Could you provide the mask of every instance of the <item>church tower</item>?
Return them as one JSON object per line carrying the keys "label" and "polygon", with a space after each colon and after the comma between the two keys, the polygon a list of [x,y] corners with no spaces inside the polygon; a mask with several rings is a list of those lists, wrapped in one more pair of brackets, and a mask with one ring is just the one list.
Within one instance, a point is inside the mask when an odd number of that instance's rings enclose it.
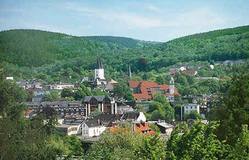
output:
{"label": "church tower", "polygon": [[96,86],[104,86],[108,83],[107,82],[105,79],[104,73],[104,69],[102,61],[101,62],[100,58],[97,58],[97,66],[95,70],[95,72],[94,81]]}
{"label": "church tower", "polygon": [[174,102],[175,86],[174,88],[174,79],[175,78],[171,77],[169,88],[169,97],[168,97],[170,102]]}
{"label": "church tower", "polygon": [[98,58],[97,61],[97,68],[95,70],[95,81],[96,79],[105,80],[104,73],[104,68],[101,60]]}

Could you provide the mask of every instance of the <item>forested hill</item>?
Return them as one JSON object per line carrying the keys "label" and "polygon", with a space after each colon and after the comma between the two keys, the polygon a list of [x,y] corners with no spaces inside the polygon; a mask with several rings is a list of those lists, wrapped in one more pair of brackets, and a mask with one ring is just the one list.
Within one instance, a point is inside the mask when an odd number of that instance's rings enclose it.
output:
{"label": "forested hill", "polygon": [[[110,41],[110,38],[105,38],[106,40],[104,43],[103,38],[92,37],[77,37],[64,34],[43,31],[35,30],[12,30],[0,32],[0,61],[4,61],[22,66],[40,66],[44,64],[52,63],[57,60],[64,60],[73,58],[78,57],[82,57],[83,59],[96,58],[96,55],[106,54],[116,52],[120,52],[126,49],[124,44],[131,45],[129,44],[136,45],[136,40],[129,39],[123,38],[116,38],[118,41],[118,43]],[[111,41],[115,41],[112,37]]]}
{"label": "forested hill", "polygon": [[87,37],[83,37],[83,38],[95,41],[109,43],[107,44],[112,44],[114,43],[124,47],[131,48],[135,48],[139,46],[143,46],[141,45],[146,44],[146,42],[130,38],[122,37],[106,36],[85,36]]}
{"label": "forested hill", "polygon": [[249,26],[243,26],[241,27],[231,28],[220,30],[212,31],[204,33],[196,34],[176,39],[168,42],[161,45],[161,50],[164,54],[168,54],[181,55],[183,59],[188,57],[195,60],[219,60],[238,59],[249,58]]}
{"label": "forested hill", "polygon": [[127,70],[127,64],[129,63],[132,67],[134,71],[149,71],[155,69],[155,70],[180,62],[186,62],[194,60],[199,61],[216,61],[225,60],[244,59],[249,57],[249,26],[248,26],[234,28],[214,31],[183,37],[163,43],[149,42],[142,41],[129,38],[105,36],[79,37],[58,33],[35,30],[13,30],[0,32],[0,62],[3,63],[13,64],[17,66],[37,67],[56,64],[55,63],[66,64],[70,67],[76,64],[83,69],[92,69],[97,56],[102,58],[106,67],[114,69],[119,72]]}

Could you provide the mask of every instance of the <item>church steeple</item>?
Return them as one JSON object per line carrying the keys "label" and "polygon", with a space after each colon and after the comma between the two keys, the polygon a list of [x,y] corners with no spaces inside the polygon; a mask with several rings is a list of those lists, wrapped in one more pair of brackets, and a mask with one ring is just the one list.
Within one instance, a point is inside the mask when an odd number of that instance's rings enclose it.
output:
{"label": "church steeple", "polygon": [[171,77],[169,88],[169,100],[170,102],[174,102],[175,86],[174,88],[174,79],[175,78]]}
{"label": "church steeple", "polygon": [[129,78],[131,79],[132,78],[132,74],[130,65],[129,63],[128,70]]}
{"label": "church steeple", "polygon": [[100,58],[98,56],[97,61],[97,69],[103,69],[103,64]]}

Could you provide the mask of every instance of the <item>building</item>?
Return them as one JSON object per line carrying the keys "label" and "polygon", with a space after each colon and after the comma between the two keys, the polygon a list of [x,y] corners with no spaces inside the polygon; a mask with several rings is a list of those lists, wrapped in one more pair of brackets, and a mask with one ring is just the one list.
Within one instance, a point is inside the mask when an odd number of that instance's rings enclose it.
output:
{"label": "building", "polygon": [[192,112],[198,112],[196,113],[200,114],[200,105],[198,104],[192,103],[188,103],[190,104],[186,104],[183,106],[184,110],[184,114],[190,114]]}
{"label": "building", "polygon": [[121,121],[125,121],[140,122],[146,122],[146,117],[143,112],[138,112],[132,111],[134,112],[128,112],[124,113],[121,117]]}
{"label": "building", "polygon": [[51,90],[62,90],[68,88],[74,88],[75,87],[74,84],[64,83],[60,83],[58,84],[48,85],[48,88]]}
{"label": "building", "polygon": [[83,120],[79,119],[64,119],[61,124],[60,122],[56,127],[57,129],[66,135],[80,135],[82,132],[82,124]]}
{"label": "building", "polygon": [[81,101],[54,101],[52,102],[40,102],[38,106],[34,106],[34,107],[38,107],[38,109],[41,109],[45,107],[50,107],[54,109],[57,113],[57,114],[62,116],[74,118],[81,117],[85,117],[85,112],[86,114],[85,108]]}
{"label": "building", "polygon": [[91,119],[89,120],[88,120],[84,122],[83,121],[82,128],[82,137],[85,138],[97,137],[101,135],[106,129],[106,125],[105,127],[101,122],[101,121],[95,119]]}
{"label": "building", "polygon": [[172,84],[170,86],[165,84],[161,85],[155,82],[147,81],[138,81],[130,80],[129,83],[129,85],[132,91],[132,94],[135,100],[138,101],[149,101],[153,99],[153,95],[159,93],[166,96],[170,101],[173,100],[172,97],[180,95],[179,94],[177,90],[174,86],[174,82],[172,80]]}
{"label": "building", "polygon": [[14,80],[14,78],[12,77],[6,77],[6,80]]}
{"label": "building", "polygon": [[86,111],[85,115],[89,117],[92,112],[100,111],[99,112],[111,114],[117,114],[117,104],[114,99],[109,98],[111,97],[105,96],[85,96],[82,102],[86,110]]}
{"label": "building", "polygon": [[105,90],[108,91],[113,91],[114,87],[118,84],[118,82],[112,79],[110,81],[109,80],[105,86]]}
{"label": "building", "polygon": [[97,61],[97,67],[94,71],[94,84],[97,86],[104,86],[108,83],[107,82],[104,75],[104,69],[102,61],[98,58]]}
{"label": "building", "polygon": [[156,132],[150,128],[149,123],[147,122],[139,122],[141,123],[135,122],[137,123],[133,123],[133,131],[136,133],[141,133],[147,135],[154,135]]}

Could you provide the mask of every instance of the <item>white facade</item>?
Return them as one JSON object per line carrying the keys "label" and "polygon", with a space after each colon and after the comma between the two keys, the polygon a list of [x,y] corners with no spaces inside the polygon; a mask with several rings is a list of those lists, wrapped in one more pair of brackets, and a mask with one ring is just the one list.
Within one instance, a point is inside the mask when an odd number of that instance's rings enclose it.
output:
{"label": "white facade", "polygon": [[190,104],[188,104],[184,105],[184,114],[188,114],[192,112],[195,112],[200,113],[200,105],[192,103]]}
{"label": "white facade", "polygon": [[[64,128],[66,132],[66,134],[70,136],[71,135],[77,135],[81,134],[82,130],[82,127],[81,126],[83,125],[79,124],[70,125],[66,124],[60,124],[56,127],[60,128]],[[59,123],[61,123],[60,121]]]}
{"label": "white facade", "polygon": [[14,80],[14,78],[12,77],[6,77],[6,80]]}
{"label": "white facade", "polygon": [[104,74],[104,69],[102,68],[98,68],[100,69],[95,69],[95,80],[98,79],[104,80],[105,79]]}
{"label": "white facade", "polygon": [[81,124],[77,125],[73,125],[68,127],[67,131],[67,135],[76,135],[81,134]]}
{"label": "white facade", "polygon": [[139,112],[139,115],[135,121],[138,122],[146,122],[146,117],[143,112]]}
{"label": "white facade", "polygon": [[66,88],[74,88],[74,85],[72,84],[56,84],[49,87],[51,88],[49,89],[62,90]]}
{"label": "white facade", "polygon": [[94,126],[90,127],[86,125],[88,124],[84,123],[83,122],[82,129],[82,137],[85,138],[89,138],[93,137],[97,136],[96,137],[101,135],[106,129],[106,127],[102,125]]}

